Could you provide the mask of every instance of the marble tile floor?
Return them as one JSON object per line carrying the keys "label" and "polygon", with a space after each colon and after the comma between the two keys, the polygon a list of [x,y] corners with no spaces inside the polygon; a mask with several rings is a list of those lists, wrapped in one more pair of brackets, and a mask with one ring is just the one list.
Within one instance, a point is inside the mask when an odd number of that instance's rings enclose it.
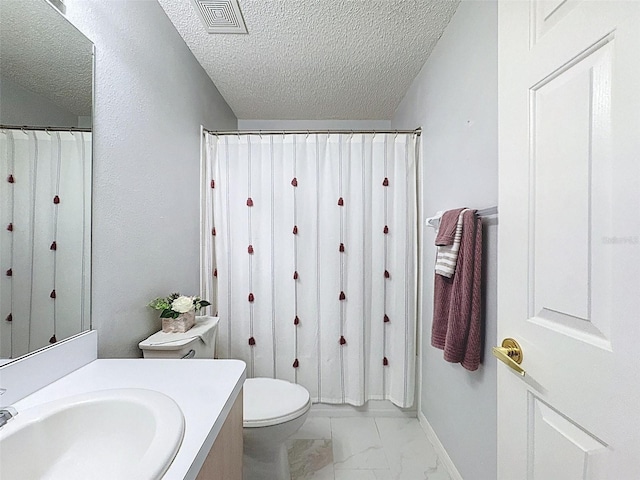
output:
{"label": "marble tile floor", "polygon": [[288,442],[291,480],[451,480],[445,468],[442,464],[417,419],[413,418],[328,417],[308,417],[304,425]]}

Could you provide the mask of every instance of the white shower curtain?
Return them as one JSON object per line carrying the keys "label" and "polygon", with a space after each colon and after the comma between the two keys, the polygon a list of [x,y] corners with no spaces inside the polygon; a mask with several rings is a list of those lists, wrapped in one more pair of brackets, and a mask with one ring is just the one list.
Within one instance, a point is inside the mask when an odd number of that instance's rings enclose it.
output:
{"label": "white shower curtain", "polygon": [[9,129],[2,129],[0,133],[0,274],[0,358],[14,358],[89,328],[90,288],[91,133],[81,132]]}
{"label": "white shower curtain", "polygon": [[335,134],[220,135],[206,134],[202,218],[202,289],[207,298],[215,298],[220,319],[218,350],[220,358],[240,358],[247,362],[249,376],[281,378],[298,383],[308,388],[314,402],[362,405],[369,399],[388,399],[402,408],[413,405],[415,372],[417,247],[416,242],[416,136],[411,134]]}

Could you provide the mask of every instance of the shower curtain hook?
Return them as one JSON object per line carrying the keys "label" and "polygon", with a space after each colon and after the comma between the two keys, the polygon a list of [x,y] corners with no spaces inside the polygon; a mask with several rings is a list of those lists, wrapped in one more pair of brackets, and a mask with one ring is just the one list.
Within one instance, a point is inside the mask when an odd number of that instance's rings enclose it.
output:
{"label": "shower curtain hook", "polygon": [[49,136],[51,136],[51,134],[48,128],[45,128],[45,133]]}
{"label": "shower curtain hook", "polygon": [[28,133],[26,132],[24,127],[21,127],[21,129],[22,133],[28,136]]}
{"label": "shower curtain hook", "polygon": [[307,140],[310,134],[310,132],[308,129],[307,132],[306,136]]}

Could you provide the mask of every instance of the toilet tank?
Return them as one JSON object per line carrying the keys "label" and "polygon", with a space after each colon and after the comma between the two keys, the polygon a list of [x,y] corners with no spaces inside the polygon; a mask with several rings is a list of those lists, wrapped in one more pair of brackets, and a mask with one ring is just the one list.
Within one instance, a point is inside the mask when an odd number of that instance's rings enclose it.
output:
{"label": "toilet tank", "polygon": [[213,359],[215,356],[215,347],[217,339],[217,327],[219,318],[210,316],[196,316],[196,325],[184,333],[167,333],[160,331],[152,335],[139,343],[139,347],[143,352],[144,358],[179,359],[182,358],[194,358]]}

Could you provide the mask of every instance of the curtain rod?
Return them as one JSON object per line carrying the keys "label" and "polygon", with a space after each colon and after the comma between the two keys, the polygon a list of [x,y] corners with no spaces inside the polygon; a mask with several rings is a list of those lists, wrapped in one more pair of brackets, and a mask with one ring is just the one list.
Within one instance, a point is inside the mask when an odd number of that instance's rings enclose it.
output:
{"label": "curtain rod", "polygon": [[281,134],[285,135],[296,134],[415,134],[419,136],[422,132],[422,128],[418,128],[413,130],[348,130],[340,129],[334,130],[330,129],[314,130],[248,130],[226,131],[219,131],[203,129],[204,132],[214,135],[270,135]]}
{"label": "curtain rod", "polygon": [[40,126],[27,126],[5,125],[0,125],[0,130],[25,130],[31,131],[35,130],[50,131],[62,131],[85,132],[90,132],[93,130],[91,128],[81,127],[58,127],[46,126],[48,127]]}

